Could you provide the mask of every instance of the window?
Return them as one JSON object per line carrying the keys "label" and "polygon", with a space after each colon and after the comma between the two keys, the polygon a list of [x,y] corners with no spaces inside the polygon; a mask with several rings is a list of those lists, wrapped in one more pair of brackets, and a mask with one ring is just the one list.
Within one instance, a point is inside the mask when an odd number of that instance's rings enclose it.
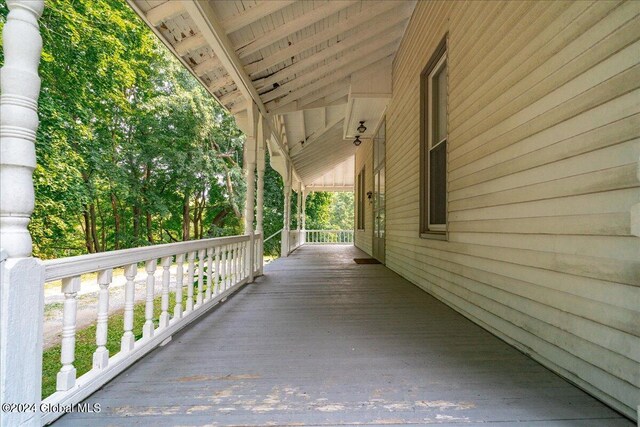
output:
{"label": "window", "polygon": [[357,177],[356,190],[357,188],[357,230],[365,230],[365,171],[364,166]]}
{"label": "window", "polygon": [[446,37],[438,47],[421,76],[421,229],[421,233],[442,234],[446,231],[447,211],[447,139],[448,135],[447,122],[447,70]]}

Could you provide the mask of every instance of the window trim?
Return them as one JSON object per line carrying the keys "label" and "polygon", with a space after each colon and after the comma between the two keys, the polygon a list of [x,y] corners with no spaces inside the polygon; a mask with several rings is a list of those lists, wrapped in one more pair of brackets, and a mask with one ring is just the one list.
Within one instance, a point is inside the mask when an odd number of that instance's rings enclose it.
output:
{"label": "window trim", "polygon": [[[420,225],[419,234],[421,238],[426,238],[442,240],[447,240],[448,236],[448,214],[445,220],[445,224],[429,224],[430,213],[429,212],[429,171],[427,163],[429,159],[429,152],[431,148],[432,130],[426,125],[431,122],[432,110],[429,106],[431,90],[431,78],[440,69],[448,63],[447,46],[448,34],[446,34],[436,48],[430,59],[420,75]],[[439,142],[436,146],[444,141],[448,141],[448,129],[446,138]],[[425,121],[425,114],[429,115]]]}

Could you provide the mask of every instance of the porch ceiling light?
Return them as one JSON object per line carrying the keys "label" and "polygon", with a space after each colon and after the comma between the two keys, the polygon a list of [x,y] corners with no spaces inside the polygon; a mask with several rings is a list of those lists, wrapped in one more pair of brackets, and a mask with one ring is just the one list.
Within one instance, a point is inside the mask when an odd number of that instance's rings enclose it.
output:
{"label": "porch ceiling light", "polygon": [[359,121],[360,125],[357,127],[357,131],[360,133],[364,133],[367,129],[368,128],[364,126],[365,121]]}
{"label": "porch ceiling light", "polygon": [[359,146],[362,142],[360,139],[359,135],[358,134],[353,142],[353,143],[355,146]]}

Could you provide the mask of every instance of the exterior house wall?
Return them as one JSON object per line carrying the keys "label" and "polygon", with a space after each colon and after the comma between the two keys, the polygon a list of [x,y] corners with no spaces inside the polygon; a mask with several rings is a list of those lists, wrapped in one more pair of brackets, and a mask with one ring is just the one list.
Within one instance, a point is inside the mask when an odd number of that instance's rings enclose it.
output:
{"label": "exterior house wall", "polygon": [[[640,239],[630,235],[630,208],[640,200],[640,186],[637,175],[640,125],[640,2],[418,2],[393,65],[393,96],[387,111],[387,266],[487,329],[634,419],[640,398]],[[448,240],[442,242],[419,237],[420,177],[420,75],[440,41],[448,32]],[[365,143],[356,154],[356,174],[366,162],[367,183],[371,183],[371,142]],[[371,228],[356,234],[356,245],[371,253]]]}
{"label": "exterior house wall", "polygon": [[[357,182],[357,177],[364,166],[365,169],[365,194],[369,191],[373,191],[373,142],[369,139],[363,139],[362,143],[357,149],[355,157],[355,182]],[[354,222],[356,229],[354,238],[355,246],[359,248],[368,254],[372,256],[373,220],[373,204],[365,197],[365,230],[357,230],[357,221]],[[354,210],[357,218],[357,194],[356,194]]]}

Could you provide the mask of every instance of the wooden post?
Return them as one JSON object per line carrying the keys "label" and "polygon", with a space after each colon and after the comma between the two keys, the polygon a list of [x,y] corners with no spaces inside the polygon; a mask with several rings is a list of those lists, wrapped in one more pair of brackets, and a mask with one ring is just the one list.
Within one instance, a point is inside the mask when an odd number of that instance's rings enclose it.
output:
{"label": "wooden post", "polygon": [[[40,89],[38,69],[42,48],[38,22],[44,8],[44,0],[7,0],[6,4],[9,10],[3,30],[3,42],[4,64],[1,71],[0,94],[0,233],[0,404],[15,403],[39,405],[41,398],[43,328],[44,269],[39,260],[32,257],[32,242],[28,227],[35,201],[32,174],[36,166],[35,140],[38,123],[37,105]],[[40,425],[40,414],[37,410],[20,412],[0,411],[0,425]]]}
{"label": "wooden post", "polygon": [[[256,184],[255,180],[256,162],[256,150],[258,134],[258,124],[260,117],[257,106],[253,104],[247,109],[248,115],[248,127],[246,130],[246,138],[243,157],[244,163],[245,180],[247,185],[245,205],[245,233],[251,237],[249,243],[250,249],[246,255],[248,259],[242,259],[243,264],[253,265],[254,261],[254,248],[255,240],[254,229],[255,207],[255,192]],[[254,282],[254,273],[253,268],[249,268],[249,273],[248,278],[249,282]]]}
{"label": "wooden post", "polygon": [[292,174],[292,167],[287,161],[287,176],[284,183],[284,202],[283,225],[281,241],[281,256],[286,258],[289,254],[289,247],[290,225],[291,196],[292,186],[291,188]]}
{"label": "wooden post", "polygon": [[261,117],[258,124],[258,134],[256,159],[257,173],[256,204],[256,232],[261,233],[262,236],[259,242],[259,246],[256,251],[258,254],[258,274],[262,276],[264,261],[264,247],[263,243],[264,239],[263,218],[264,202],[264,183],[265,161],[266,139],[266,126],[265,119]]}
{"label": "wooden post", "polygon": [[300,218],[301,224],[301,244],[305,244],[306,242],[306,201],[307,193],[306,189],[301,192],[302,196],[301,219]]}

